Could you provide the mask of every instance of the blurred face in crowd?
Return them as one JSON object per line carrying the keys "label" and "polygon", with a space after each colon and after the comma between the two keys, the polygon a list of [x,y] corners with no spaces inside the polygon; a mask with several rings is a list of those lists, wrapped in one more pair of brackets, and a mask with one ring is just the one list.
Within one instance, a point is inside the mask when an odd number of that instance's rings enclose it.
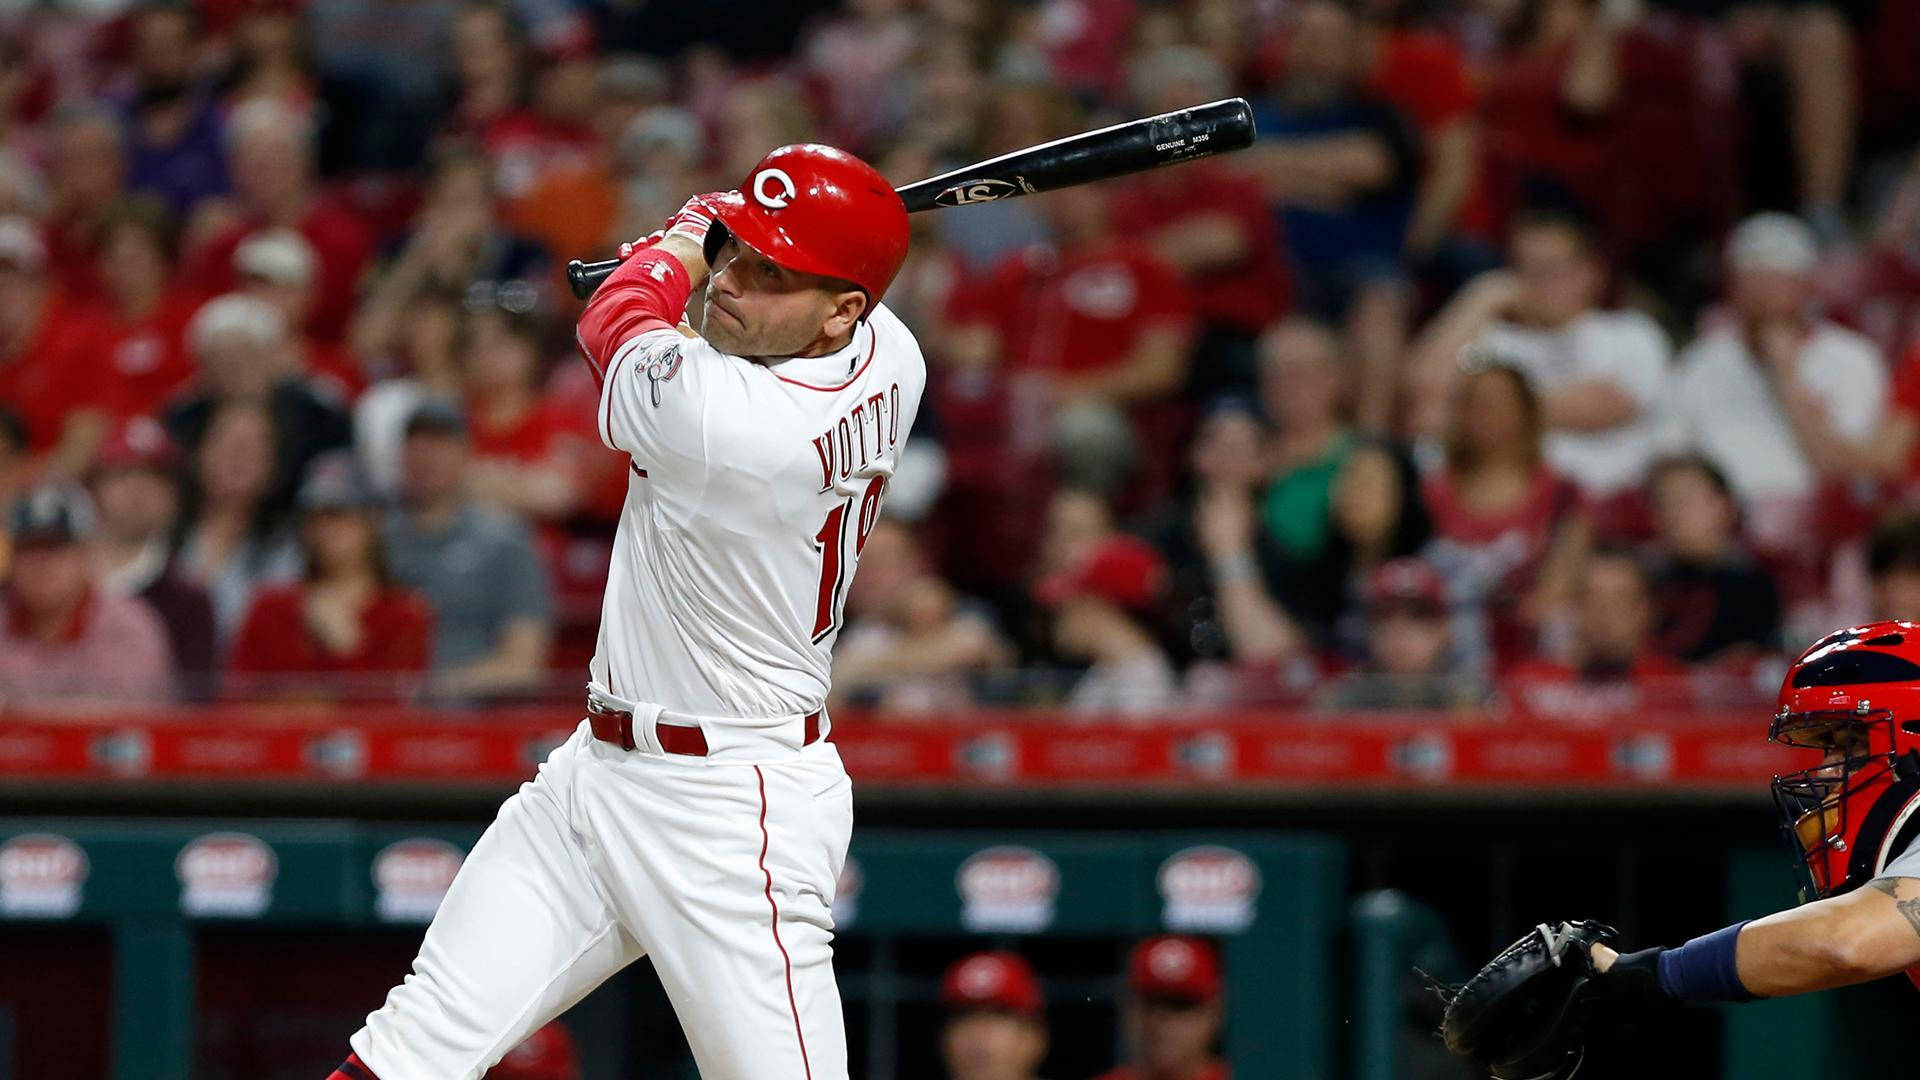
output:
{"label": "blurred face in crowd", "polygon": [[229,162],[236,190],[255,208],[276,208],[297,200],[304,194],[311,170],[310,152],[302,124],[288,129],[255,127],[235,135],[230,143]]}
{"label": "blurred face in crowd", "polygon": [[722,109],[723,175],[745,177],[769,148],[796,142],[811,141],[814,126],[803,96],[792,83],[776,76],[736,83],[727,96]]}
{"label": "blurred face in crowd", "polygon": [[1872,579],[1874,618],[1920,620],[1920,565],[1896,565]]}
{"label": "blurred face in crowd", "polygon": [[1763,267],[1742,267],[1732,270],[1729,297],[1734,310],[1750,324],[1775,320],[1798,321],[1806,315],[1814,293],[1810,275]]}
{"label": "blurred face in crowd", "polygon": [[53,141],[51,188],[59,202],[83,211],[97,210],[109,204],[121,191],[124,171],[120,132],[107,117],[84,116],[58,128]]}
{"label": "blurred face in crowd", "polygon": [[1109,631],[1122,621],[1130,621],[1128,616],[1109,601],[1089,593],[1068,598],[1055,610],[1053,620],[1053,639],[1056,649],[1065,656],[1082,660],[1097,661],[1112,636]]}
{"label": "blurred face in crowd", "polygon": [[551,117],[572,122],[586,122],[592,117],[596,104],[597,65],[590,56],[568,57],[551,62],[541,69],[536,86],[536,102],[541,111]]}
{"label": "blurred face in crowd", "polygon": [[132,50],[134,65],[144,91],[183,90],[190,80],[197,54],[192,38],[193,28],[190,16],[183,11],[162,8],[143,11],[134,23]]}
{"label": "blurred face in crowd", "polygon": [[1037,206],[1046,222],[1054,241],[1064,246],[1082,245],[1103,237],[1107,231],[1108,218],[1105,197],[1096,189],[1084,185],[1065,188],[1039,196]]}
{"label": "blurred face in crowd", "polygon": [[942,1054],[950,1080],[1031,1080],[1047,1050],[1047,1036],[1041,1025],[1030,1018],[1009,1012],[982,1009],[966,1012],[950,1020],[943,1031]]}
{"label": "blurred face in crowd", "polygon": [[1220,409],[1207,418],[1197,432],[1191,450],[1191,464],[1195,477],[1205,486],[1240,488],[1252,487],[1263,479],[1265,471],[1262,455],[1263,427],[1253,415],[1241,409]]}
{"label": "blurred face in crowd", "polygon": [[1725,555],[1735,535],[1738,517],[1735,504],[1702,469],[1676,464],[1661,471],[1653,479],[1650,492],[1657,534],[1662,545],[1671,556],[1684,560],[1703,561],[1715,560]]}
{"label": "blurred face in crowd", "polygon": [[704,288],[701,333],[711,344],[725,352],[742,357],[783,357],[823,352],[844,343],[867,306],[865,294],[832,279],[788,269],[731,237],[716,256],[717,262]]}
{"label": "blurred face in crowd", "polygon": [[1550,327],[1560,326],[1597,306],[1605,284],[1602,266],[1585,248],[1578,232],[1561,224],[1535,224],[1521,228],[1513,237],[1510,253],[1511,266],[1520,283],[1519,317],[1529,322]]}
{"label": "blurred face in crowd", "polygon": [[280,313],[287,327],[299,327],[305,324],[312,297],[312,287],[310,282],[296,283],[275,280],[254,275],[244,275],[241,280],[242,291],[265,301],[275,307]]}
{"label": "blurred face in crowd", "polygon": [[1404,676],[1425,675],[1442,673],[1451,636],[1445,612],[1431,605],[1413,601],[1394,601],[1380,604],[1369,610],[1366,626],[1367,646],[1373,670],[1381,674]]}
{"label": "blurred face in crowd", "polygon": [[1071,569],[1081,565],[1097,544],[1113,533],[1112,516],[1104,501],[1098,496],[1082,490],[1068,489],[1057,493],[1049,504],[1038,570],[1043,574]]}
{"label": "blurred face in crowd", "polygon": [[85,547],[78,542],[19,544],[13,548],[8,591],[10,597],[30,619],[48,617],[67,611],[84,596],[91,582],[90,564]]}
{"label": "blurred face in crowd", "polygon": [[1338,342],[1326,328],[1307,320],[1287,320],[1266,334],[1260,341],[1259,387],[1264,409],[1281,431],[1316,430],[1336,421],[1343,387]]}
{"label": "blurred face in crowd", "polygon": [[198,344],[195,355],[203,385],[218,399],[236,401],[260,401],[266,398],[280,375],[289,365],[281,343],[266,345],[245,333],[229,332],[212,335]]}
{"label": "blurred face in crowd", "polygon": [[1465,458],[1475,463],[1512,458],[1531,452],[1537,434],[1531,430],[1527,405],[1521,381],[1524,377],[1507,369],[1493,368],[1471,374],[1456,391],[1452,421],[1454,432],[1452,442],[1465,452]]}
{"label": "blurred face in crowd", "polygon": [[483,395],[532,389],[538,381],[540,358],[537,344],[516,331],[502,314],[496,311],[485,311],[469,315],[467,325],[468,342],[465,357],[467,386],[472,392]]}
{"label": "blurred face in crowd", "polygon": [[1639,566],[1629,557],[1611,555],[1593,556],[1586,569],[1579,600],[1578,636],[1584,662],[1589,665],[1628,665],[1640,654],[1652,625],[1653,613],[1647,580]]}
{"label": "blurred face in crowd", "polygon": [[516,62],[515,48],[506,16],[501,10],[488,6],[475,6],[464,9],[456,20],[454,28],[454,58],[460,81],[464,86],[514,78]]}
{"label": "blurred face in crowd", "polygon": [[131,304],[156,296],[165,289],[171,270],[161,239],[145,226],[131,221],[121,221],[104,237],[100,271],[103,282],[115,300],[123,304]]}
{"label": "blurred face in crowd", "polygon": [[202,441],[195,477],[206,501],[211,506],[252,506],[265,496],[272,481],[276,449],[271,419],[265,410],[250,406],[221,408],[210,422]]}
{"label": "blurred face in crowd", "polygon": [[312,573],[320,577],[354,574],[372,568],[378,536],[370,514],[357,509],[328,509],[308,512],[302,523],[302,537]]}
{"label": "blurred face in crowd", "polygon": [[95,479],[91,487],[100,534],[114,541],[132,544],[163,536],[171,530],[179,513],[179,492],[174,477],[160,470],[143,466],[112,469]]}
{"label": "blurred face in crowd", "polygon": [[859,572],[849,589],[846,606],[850,616],[880,616],[899,607],[908,586],[921,573],[922,565],[917,545],[910,529],[899,521],[883,517],[874,523],[861,550]]}
{"label": "blurred face in crowd", "polygon": [[1318,96],[1330,96],[1344,90],[1354,79],[1359,59],[1359,27],[1352,14],[1339,4],[1322,0],[1311,0],[1298,8],[1287,47],[1287,81],[1290,92]]}
{"label": "blurred face in crowd", "polygon": [[298,19],[292,12],[282,9],[264,7],[249,11],[235,26],[235,43],[239,54],[257,63],[270,61],[292,62],[297,60],[300,42],[300,27]]}
{"label": "blurred face in crowd", "polygon": [[435,505],[458,496],[464,487],[470,450],[466,439],[453,433],[423,430],[407,436],[403,444],[401,466],[401,485],[403,497],[409,505],[418,507]]}
{"label": "blurred face in crowd", "polygon": [[1133,1060],[1137,1069],[1153,1075],[1180,1076],[1199,1067],[1208,1060],[1221,1022],[1219,1003],[1164,1002],[1138,999],[1128,1002],[1125,1015],[1127,1033],[1133,1049]]}
{"label": "blurred face in crowd", "polygon": [[1331,495],[1330,513],[1337,531],[1356,547],[1364,549],[1390,543],[1399,524],[1405,493],[1399,467],[1390,453],[1378,447],[1363,447],[1350,454],[1337,473]]}
{"label": "blurred face in crowd", "polygon": [[1004,88],[995,94],[988,105],[981,131],[989,153],[999,154],[1061,137],[1069,130],[1073,106],[1062,98],[1061,92],[1050,87],[1024,85]]}

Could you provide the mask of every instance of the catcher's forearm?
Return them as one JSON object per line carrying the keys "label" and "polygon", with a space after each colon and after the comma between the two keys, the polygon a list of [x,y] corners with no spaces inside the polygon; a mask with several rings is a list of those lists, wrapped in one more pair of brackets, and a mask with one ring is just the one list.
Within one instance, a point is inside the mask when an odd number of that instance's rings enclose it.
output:
{"label": "catcher's forearm", "polygon": [[1782,912],[1751,922],[1740,936],[1738,960],[1741,979],[1756,995],[1781,996],[1846,986],[1896,974],[1920,961],[1920,879],[1884,878],[1845,894]]}

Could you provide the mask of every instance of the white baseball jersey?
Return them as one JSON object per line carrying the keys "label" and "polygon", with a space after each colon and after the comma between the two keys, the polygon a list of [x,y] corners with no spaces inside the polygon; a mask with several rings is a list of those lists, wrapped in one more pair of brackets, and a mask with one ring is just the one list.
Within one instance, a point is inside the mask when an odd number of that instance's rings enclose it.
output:
{"label": "white baseball jersey", "polygon": [[[919,406],[926,370],[916,342],[893,314],[878,306],[844,349],[826,356],[754,363],[664,328],[623,341],[608,366],[597,418],[603,441],[633,458],[591,675],[610,694],[696,717],[716,752],[692,757],[599,742],[584,722],[503,808],[463,865],[428,931],[411,973],[351,1041],[356,1056],[336,1075],[358,1080],[476,1080],[515,1045],[636,958],[651,957],[706,1080],[847,1080],[844,1022],[832,966],[832,906],[853,826],[851,783],[830,740],[802,744],[800,717],[822,707],[846,589]],[[636,737],[650,719],[636,712]]]}
{"label": "white baseball jersey", "polygon": [[624,343],[607,367],[598,420],[603,442],[633,458],[628,491],[615,542],[591,677],[614,694],[694,715],[747,718],[790,716],[820,709],[827,695],[832,644],[838,632],[846,590],[919,407],[926,380],[924,360],[910,331],[882,304],[834,354],[764,363],[727,355],[705,341],[663,328]]}

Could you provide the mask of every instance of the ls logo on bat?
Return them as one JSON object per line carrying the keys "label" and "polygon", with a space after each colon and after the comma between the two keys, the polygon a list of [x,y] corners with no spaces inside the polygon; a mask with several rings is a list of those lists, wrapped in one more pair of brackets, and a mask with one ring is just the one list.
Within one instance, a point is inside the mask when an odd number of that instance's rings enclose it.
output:
{"label": "ls logo on bat", "polygon": [[1035,188],[1023,178],[1010,181],[992,178],[983,178],[960,183],[945,189],[935,196],[934,202],[938,205],[950,207],[999,200],[1024,193],[1029,194],[1035,193]]}

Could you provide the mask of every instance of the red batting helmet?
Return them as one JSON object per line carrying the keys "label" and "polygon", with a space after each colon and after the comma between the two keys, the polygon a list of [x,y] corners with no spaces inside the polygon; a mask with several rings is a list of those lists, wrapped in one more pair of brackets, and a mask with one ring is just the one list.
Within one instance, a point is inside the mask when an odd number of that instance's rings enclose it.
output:
{"label": "red batting helmet", "polygon": [[719,219],[738,240],[788,269],[847,280],[863,288],[875,301],[883,294],[901,266],[908,248],[908,225],[905,206],[889,182],[874,168],[842,150],[819,144],[792,144],[772,151],[753,167],[740,189],[712,199]]}
{"label": "red batting helmet", "polygon": [[1773,795],[1801,873],[1804,899],[1834,895],[1869,881],[1920,835],[1920,685],[1920,623],[1885,621],[1841,630],[1820,640],[1793,662],[1782,688],[1770,738],[1786,745],[1821,750],[1825,756],[1819,766],[1774,778]]}

